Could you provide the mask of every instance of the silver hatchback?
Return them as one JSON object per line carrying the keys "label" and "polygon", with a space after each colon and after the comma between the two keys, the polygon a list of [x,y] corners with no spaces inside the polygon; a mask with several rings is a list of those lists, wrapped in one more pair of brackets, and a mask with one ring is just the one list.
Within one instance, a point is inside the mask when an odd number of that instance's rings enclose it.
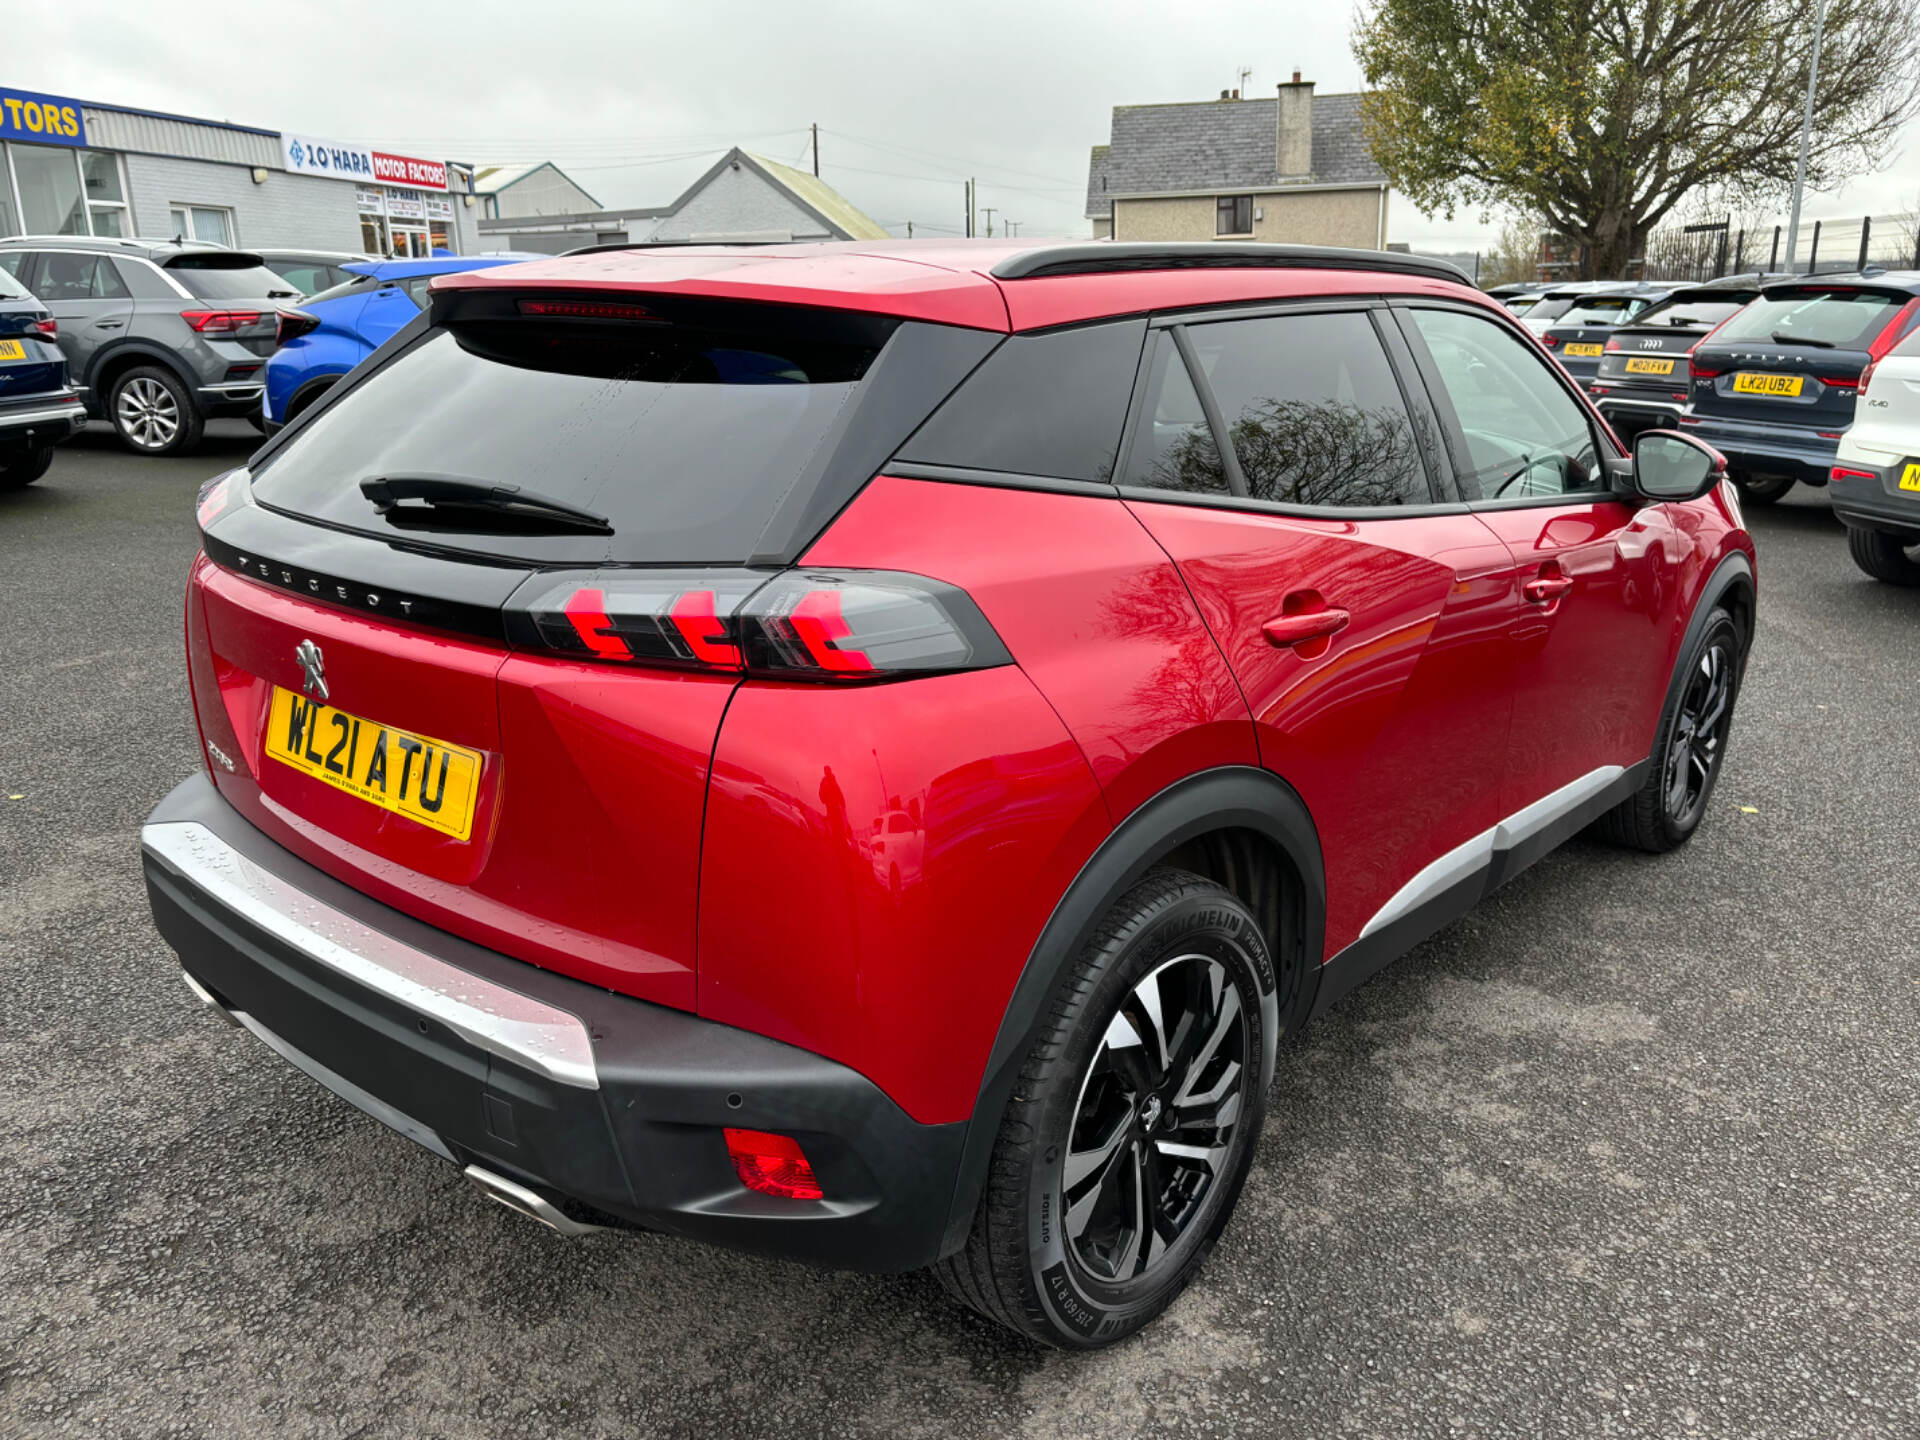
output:
{"label": "silver hatchback", "polygon": [[72,378],[91,417],[108,419],[130,450],[153,455],[186,453],[198,444],[207,418],[229,415],[258,420],[265,362],[275,348],[280,307],[297,301],[299,293],[252,252],[187,241],[58,236],[0,238],[0,264],[53,313]]}

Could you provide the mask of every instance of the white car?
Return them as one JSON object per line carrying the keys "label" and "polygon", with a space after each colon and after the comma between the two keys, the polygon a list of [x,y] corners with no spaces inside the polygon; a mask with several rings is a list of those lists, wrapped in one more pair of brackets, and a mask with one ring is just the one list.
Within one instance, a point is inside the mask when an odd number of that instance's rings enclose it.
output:
{"label": "white car", "polygon": [[1877,579],[1894,584],[1920,586],[1920,329],[1914,329],[1890,353],[1870,364],[1862,374],[1855,420],[1839,441],[1828,486],[1834,511],[1847,527],[1850,553],[1863,571]]}

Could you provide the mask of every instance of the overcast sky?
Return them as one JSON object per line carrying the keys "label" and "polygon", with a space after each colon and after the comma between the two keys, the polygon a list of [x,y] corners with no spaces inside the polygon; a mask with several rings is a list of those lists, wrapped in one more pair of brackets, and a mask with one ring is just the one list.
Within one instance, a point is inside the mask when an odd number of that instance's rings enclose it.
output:
{"label": "overcast sky", "polygon": [[[1324,92],[1357,89],[1349,4],[1055,0],[954,5],[744,0],[698,3],[467,0],[462,6],[359,0],[265,4],[14,0],[6,8],[5,82],[23,88],[374,145],[430,158],[493,164],[552,159],[609,208],[664,204],[732,143],[789,163],[807,164],[808,124],[819,122],[822,176],[880,223],[936,233],[961,227],[964,177],[977,176],[980,202],[1030,235],[1089,233],[1083,213],[1088,147],[1105,141],[1113,104],[1213,98],[1249,66],[1248,93],[1264,95],[1297,67]],[[1920,202],[1920,134],[1913,128],[1883,174],[1808,201],[1809,218],[1908,209]],[[1488,234],[1475,213],[1429,220],[1398,199],[1389,212],[1389,237],[1425,248],[1474,250]]]}

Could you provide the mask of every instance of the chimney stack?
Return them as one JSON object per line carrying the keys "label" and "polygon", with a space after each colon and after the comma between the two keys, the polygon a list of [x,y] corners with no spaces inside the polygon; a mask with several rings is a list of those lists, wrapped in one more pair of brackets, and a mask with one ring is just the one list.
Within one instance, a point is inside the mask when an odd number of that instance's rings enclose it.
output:
{"label": "chimney stack", "polygon": [[1309,178],[1312,168],[1313,102],[1314,82],[1303,82],[1297,69],[1291,82],[1279,85],[1276,109],[1276,171],[1281,178]]}

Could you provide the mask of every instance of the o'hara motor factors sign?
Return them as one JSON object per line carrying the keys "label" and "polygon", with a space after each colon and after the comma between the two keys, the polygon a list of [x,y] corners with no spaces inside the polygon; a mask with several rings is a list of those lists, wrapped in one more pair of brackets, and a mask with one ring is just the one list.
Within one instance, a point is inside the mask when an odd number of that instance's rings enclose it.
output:
{"label": "o'hara motor factors sign", "polygon": [[282,134],[281,139],[286,170],[295,173],[417,189],[447,190],[448,186],[445,163],[376,151],[368,147],[338,143],[305,136]]}

